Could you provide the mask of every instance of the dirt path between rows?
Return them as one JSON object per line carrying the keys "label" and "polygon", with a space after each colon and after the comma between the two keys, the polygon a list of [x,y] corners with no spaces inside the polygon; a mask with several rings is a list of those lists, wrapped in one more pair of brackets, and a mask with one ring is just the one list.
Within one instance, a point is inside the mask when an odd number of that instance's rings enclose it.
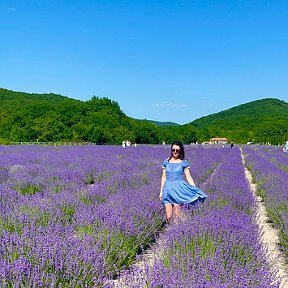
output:
{"label": "dirt path between rows", "polygon": [[279,233],[272,225],[269,221],[267,214],[266,208],[263,201],[261,197],[256,195],[257,185],[253,182],[252,175],[246,166],[245,159],[241,147],[241,155],[246,177],[249,182],[251,190],[256,200],[256,219],[259,226],[262,232],[261,239],[263,244],[267,250],[267,257],[268,261],[271,266],[276,272],[276,279],[281,281],[279,288],[288,288],[288,268],[285,262],[284,256],[280,249],[278,245],[279,241]]}
{"label": "dirt path between rows", "polygon": [[[154,244],[152,244],[150,248],[144,252],[145,253],[141,255],[141,259],[133,265],[132,270],[136,271],[135,272],[134,274],[131,270],[127,275],[121,275],[118,279],[112,280],[109,281],[109,287],[118,288],[127,288],[132,287],[129,285],[129,281],[133,281],[133,286],[138,285],[137,287],[145,287],[146,280],[145,269],[146,266],[152,267],[155,260],[156,260],[157,256],[161,255],[161,254],[163,250],[162,237],[163,233],[162,235],[159,235],[159,237]],[[135,278],[131,280],[131,276]]]}

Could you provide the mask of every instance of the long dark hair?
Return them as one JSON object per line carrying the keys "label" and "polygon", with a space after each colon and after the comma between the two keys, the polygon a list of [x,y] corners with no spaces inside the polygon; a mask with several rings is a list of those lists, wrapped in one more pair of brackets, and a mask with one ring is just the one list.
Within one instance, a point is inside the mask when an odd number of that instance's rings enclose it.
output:
{"label": "long dark hair", "polygon": [[[185,153],[183,144],[179,141],[174,141],[171,145],[171,150],[174,144],[175,145],[179,146],[180,149],[179,156],[180,159],[183,160],[185,159]],[[172,158],[172,150],[169,158],[168,161]]]}

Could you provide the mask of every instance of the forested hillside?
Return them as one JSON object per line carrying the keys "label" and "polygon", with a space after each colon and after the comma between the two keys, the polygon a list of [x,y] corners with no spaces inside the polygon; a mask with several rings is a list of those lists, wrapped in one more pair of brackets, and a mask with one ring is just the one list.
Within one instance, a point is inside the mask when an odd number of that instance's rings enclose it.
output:
{"label": "forested hillside", "polygon": [[245,139],[259,143],[268,143],[276,144],[283,143],[283,141],[288,140],[288,103],[274,98],[268,98],[261,100],[253,101],[246,104],[240,105],[227,110],[200,118],[188,124],[203,131],[206,131],[207,135],[214,135],[218,137],[226,137],[229,139],[233,139],[233,141],[243,143]]}
{"label": "forested hillside", "polygon": [[[107,98],[101,98],[94,96],[89,101],[81,101],[54,94],[31,94],[20,92],[16,92],[5,89],[0,89],[0,142],[5,143],[13,142],[34,141],[44,142],[51,141],[83,141],[92,142],[100,144],[119,144],[124,140],[128,139],[132,142],[141,143],[159,143],[165,140],[158,126],[146,120],[136,120],[127,116],[122,112],[118,103]],[[169,141],[177,136],[178,130],[175,135],[170,130],[171,138]]]}
{"label": "forested hillside", "polygon": [[89,101],[81,101],[55,94],[32,94],[4,89],[0,89],[0,143],[36,141],[42,142],[53,141],[68,141],[91,142],[99,144],[120,144],[124,140],[129,140],[133,143],[147,143],[156,144],[164,142],[169,143],[176,139],[180,140],[185,143],[191,143],[207,141],[213,137],[225,137],[236,143],[244,143],[249,142],[280,144],[288,138],[288,103],[275,99],[264,99],[237,106],[227,110],[201,118],[182,126],[171,122],[162,122],[134,119],[125,115],[117,102],[105,97],[101,98],[94,96]]}
{"label": "forested hillside", "polygon": [[168,127],[175,126],[179,126],[179,124],[172,122],[161,122],[152,120],[148,120],[148,121],[157,125],[158,126],[170,126]]}

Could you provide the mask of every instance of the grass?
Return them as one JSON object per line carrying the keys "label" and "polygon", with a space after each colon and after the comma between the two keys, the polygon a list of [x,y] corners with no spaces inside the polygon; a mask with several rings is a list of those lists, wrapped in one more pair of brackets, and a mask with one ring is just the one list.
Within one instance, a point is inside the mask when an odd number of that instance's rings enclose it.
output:
{"label": "grass", "polygon": [[32,184],[31,183],[23,186],[17,186],[16,185],[15,190],[22,195],[32,195],[42,191],[42,187],[38,185]]}
{"label": "grass", "polygon": [[74,207],[71,205],[65,205],[61,207],[62,217],[62,222],[72,224],[74,217],[75,211],[75,207]]}
{"label": "grass", "polygon": [[19,235],[21,235],[22,234],[22,230],[23,224],[22,224],[11,218],[8,219],[7,217],[3,218],[0,218],[0,231],[6,231],[12,234],[15,233]]}

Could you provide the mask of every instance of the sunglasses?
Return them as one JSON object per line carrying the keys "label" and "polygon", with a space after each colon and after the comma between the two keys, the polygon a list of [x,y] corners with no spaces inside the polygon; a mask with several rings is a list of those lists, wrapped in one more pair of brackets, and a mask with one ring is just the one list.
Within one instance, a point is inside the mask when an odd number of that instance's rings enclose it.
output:
{"label": "sunglasses", "polygon": [[172,152],[176,152],[179,153],[180,151],[180,149],[171,149]]}

